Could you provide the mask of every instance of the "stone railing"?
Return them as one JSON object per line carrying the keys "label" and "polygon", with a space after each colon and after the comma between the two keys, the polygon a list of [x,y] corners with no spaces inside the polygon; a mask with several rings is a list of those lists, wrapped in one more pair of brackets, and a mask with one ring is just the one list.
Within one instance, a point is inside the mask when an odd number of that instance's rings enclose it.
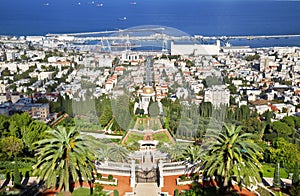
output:
{"label": "stone railing", "polygon": [[179,185],[186,185],[194,183],[193,182],[193,180],[192,179],[188,179],[182,180],[179,178],[176,179],[176,184]]}
{"label": "stone railing", "polygon": [[173,162],[167,163],[163,163],[163,167],[165,168],[169,167],[173,167],[185,165],[185,162],[183,161],[179,161],[181,162]]}
{"label": "stone railing", "polygon": [[97,173],[106,174],[111,174],[123,176],[130,176],[130,169],[125,169],[117,168],[119,169],[113,168],[97,168]]}
{"label": "stone railing", "polygon": [[114,178],[113,177],[112,181],[109,181],[108,178],[104,177],[100,178],[102,179],[97,179],[96,178],[95,183],[97,183],[105,185],[112,185],[117,186],[118,182],[118,179]]}

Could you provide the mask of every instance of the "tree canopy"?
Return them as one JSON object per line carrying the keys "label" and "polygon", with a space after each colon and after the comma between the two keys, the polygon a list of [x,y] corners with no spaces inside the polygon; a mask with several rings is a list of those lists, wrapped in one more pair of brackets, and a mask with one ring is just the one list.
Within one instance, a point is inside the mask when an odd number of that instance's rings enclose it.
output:
{"label": "tree canopy", "polygon": [[56,129],[46,131],[46,138],[35,143],[37,152],[36,155],[38,158],[37,162],[34,166],[34,174],[38,175],[43,182],[44,180],[47,187],[56,187],[57,184],[59,189],[63,189],[68,192],[71,190],[70,185],[81,180],[91,182],[93,178],[93,172],[95,172],[95,166],[93,162],[96,158],[97,153],[95,147],[97,144],[97,140],[91,136],[81,134],[73,127],[68,129],[59,125]]}
{"label": "tree canopy", "polygon": [[230,190],[232,185],[233,177],[234,175],[236,177],[236,181],[241,188],[243,182],[247,187],[251,183],[255,184],[261,180],[259,175],[260,167],[260,159],[262,159],[262,150],[253,140],[253,134],[245,133],[242,132],[242,127],[240,126],[236,127],[235,125],[225,125],[223,130],[209,134],[207,135],[203,145],[204,152],[203,161],[203,175],[206,176],[211,177],[215,176],[218,186],[220,186],[222,190]]}

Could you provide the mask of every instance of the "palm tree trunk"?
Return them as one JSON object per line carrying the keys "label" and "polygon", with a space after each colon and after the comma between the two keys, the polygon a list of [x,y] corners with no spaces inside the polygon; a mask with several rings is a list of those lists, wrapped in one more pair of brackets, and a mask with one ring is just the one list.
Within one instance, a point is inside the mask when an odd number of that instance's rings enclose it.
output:
{"label": "palm tree trunk", "polygon": [[229,176],[230,163],[229,165],[230,160],[226,162],[225,171],[225,176],[224,180],[223,185],[222,187],[224,192],[230,192],[230,188],[231,188],[229,185],[229,178],[228,174]]}
{"label": "palm tree trunk", "polygon": [[93,183],[90,181],[88,181],[88,182],[90,189],[90,195],[93,195]]}

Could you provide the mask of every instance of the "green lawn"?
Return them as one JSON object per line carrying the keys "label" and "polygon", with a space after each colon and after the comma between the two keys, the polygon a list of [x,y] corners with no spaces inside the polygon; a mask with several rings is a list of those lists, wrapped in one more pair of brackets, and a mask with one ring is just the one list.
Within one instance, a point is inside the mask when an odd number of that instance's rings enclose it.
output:
{"label": "green lawn", "polygon": [[[77,188],[79,189],[75,189],[72,194],[72,196],[86,196],[90,195],[90,189],[88,188]],[[64,196],[64,194],[65,193],[61,192],[56,195],[58,196]],[[94,191],[95,193],[95,188]],[[95,195],[94,193],[93,195]]]}
{"label": "green lawn", "polygon": [[77,129],[79,129],[81,131],[97,131],[102,129],[99,123],[97,122],[89,122],[91,121],[87,118],[74,118],[74,121]]}
{"label": "green lawn", "polygon": [[90,189],[86,188],[79,188],[75,190],[74,191],[72,194],[72,196],[77,196],[90,195]]}
{"label": "green lawn", "polygon": [[153,130],[157,130],[163,128],[161,127],[161,123],[159,119],[160,118],[142,118],[138,117],[135,123],[135,124],[134,128],[140,130],[150,129]]}
{"label": "green lawn", "polygon": [[170,139],[169,138],[165,132],[159,132],[161,133],[157,133],[153,134],[153,138],[154,140],[158,140],[159,142],[166,143],[171,143]]}
{"label": "green lawn", "polygon": [[128,137],[125,143],[126,145],[132,143],[136,141],[143,140],[143,135],[142,134],[132,133],[128,136]]}
{"label": "green lawn", "polygon": [[[270,177],[270,178],[274,177],[274,174],[275,166],[271,164],[262,164],[263,176],[264,177]],[[280,168],[280,177],[283,178],[288,178],[288,174],[284,168]]]}

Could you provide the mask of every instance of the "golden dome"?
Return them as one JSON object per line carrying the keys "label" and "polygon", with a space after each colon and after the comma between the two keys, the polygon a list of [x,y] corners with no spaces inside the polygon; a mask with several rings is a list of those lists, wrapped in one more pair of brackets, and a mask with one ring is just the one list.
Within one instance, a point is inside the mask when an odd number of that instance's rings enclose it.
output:
{"label": "golden dome", "polygon": [[143,89],[143,94],[153,94],[154,92],[154,91],[153,87],[149,86],[145,86]]}

